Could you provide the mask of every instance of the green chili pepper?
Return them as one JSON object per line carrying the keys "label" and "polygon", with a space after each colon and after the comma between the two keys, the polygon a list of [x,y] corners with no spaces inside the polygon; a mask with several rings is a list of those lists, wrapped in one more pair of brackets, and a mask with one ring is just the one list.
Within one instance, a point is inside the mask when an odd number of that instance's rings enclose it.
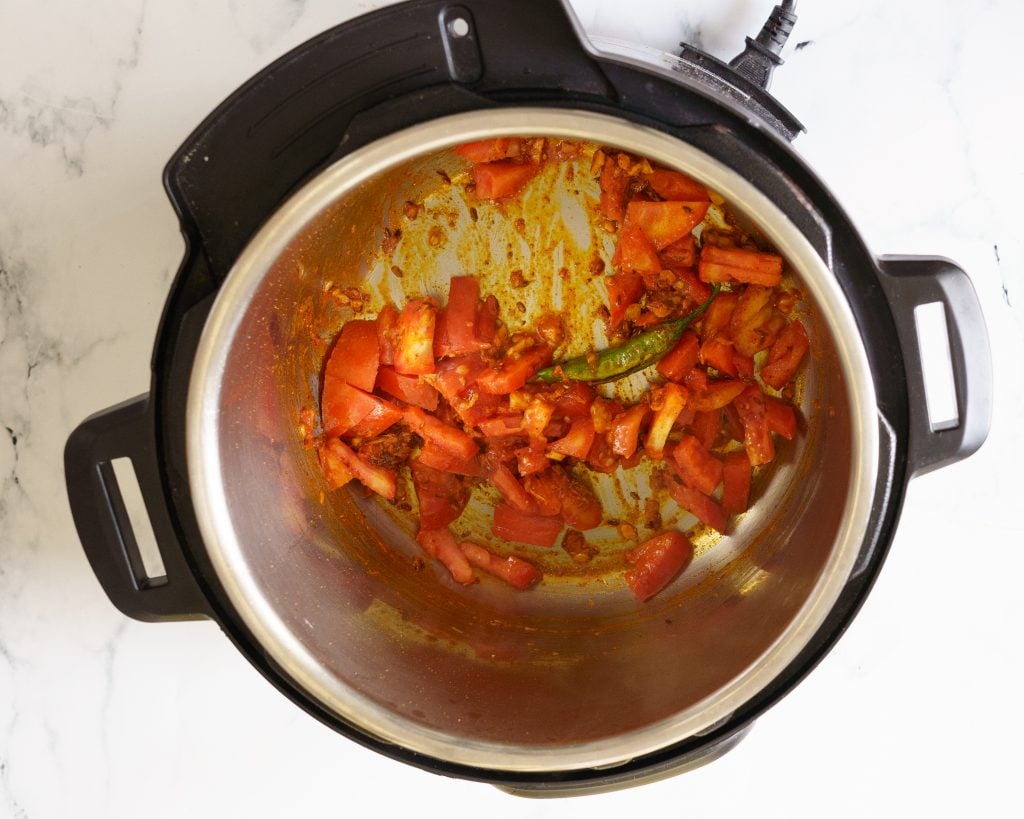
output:
{"label": "green chili pepper", "polygon": [[721,285],[716,283],[709,298],[691,313],[677,320],[660,325],[633,337],[621,345],[575,357],[541,370],[535,376],[536,380],[547,382],[576,381],[603,383],[624,377],[644,369],[657,362],[674,347],[687,327],[707,309],[720,291]]}

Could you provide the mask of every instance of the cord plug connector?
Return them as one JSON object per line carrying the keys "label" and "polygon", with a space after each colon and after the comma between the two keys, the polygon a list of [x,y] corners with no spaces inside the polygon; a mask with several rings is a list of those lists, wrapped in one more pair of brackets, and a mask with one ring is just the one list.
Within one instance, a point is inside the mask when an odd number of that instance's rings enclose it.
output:
{"label": "cord plug connector", "polygon": [[795,0],[784,0],[781,4],[776,6],[756,38],[747,37],[745,50],[728,63],[741,76],[764,89],[768,89],[773,70],[783,63],[780,54],[792,31],[797,19],[795,12]]}

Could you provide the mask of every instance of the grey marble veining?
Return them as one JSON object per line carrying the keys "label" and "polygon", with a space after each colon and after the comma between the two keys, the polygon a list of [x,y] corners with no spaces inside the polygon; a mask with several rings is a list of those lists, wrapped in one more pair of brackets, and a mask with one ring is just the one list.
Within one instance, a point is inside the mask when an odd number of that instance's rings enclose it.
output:
{"label": "grey marble veining", "polygon": [[[868,603],[836,650],[732,752],[706,769],[641,790],[570,802],[522,803],[487,787],[433,777],[363,750],[313,721],[272,690],[209,622],[148,626],[126,620],[108,603],[86,562],[72,524],[64,490],[62,450],[69,431],[88,414],[147,390],[149,356],[161,308],[184,246],[159,181],[163,164],[192,128],[235,87],[278,55],[334,24],[387,3],[327,0],[14,2],[0,4],[0,530],[0,817],[322,816],[415,808],[420,813],[601,817],[632,811],[852,817],[875,813],[1008,816],[1017,811],[1015,750],[1003,743],[1024,731],[1020,697],[1024,526],[1018,513],[1024,443],[1017,418],[1024,407],[1024,251],[1018,38],[1024,27],[1024,6],[1015,0],[981,2],[874,0],[850,4],[805,1],[772,90],[809,128],[796,147],[846,207],[873,252],[936,253],[954,258],[970,272],[986,311],[996,368],[997,403],[990,442],[975,458],[913,482],[892,554]],[[681,39],[728,59],[760,25],[771,3],[574,0],[573,5],[587,31],[673,50]]]}

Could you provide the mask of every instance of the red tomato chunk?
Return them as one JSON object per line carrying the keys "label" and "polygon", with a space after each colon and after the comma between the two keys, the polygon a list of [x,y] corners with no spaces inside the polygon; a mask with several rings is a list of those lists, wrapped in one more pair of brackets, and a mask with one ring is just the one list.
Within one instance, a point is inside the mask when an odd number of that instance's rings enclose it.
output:
{"label": "red tomato chunk", "polygon": [[638,600],[645,601],[651,598],[666,586],[686,567],[693,557],[693,549],[688,539],[681,532],[671,530],[656,535],[629,551],[626,556],[627,560],[632,566],[624,575],[626,583]]}

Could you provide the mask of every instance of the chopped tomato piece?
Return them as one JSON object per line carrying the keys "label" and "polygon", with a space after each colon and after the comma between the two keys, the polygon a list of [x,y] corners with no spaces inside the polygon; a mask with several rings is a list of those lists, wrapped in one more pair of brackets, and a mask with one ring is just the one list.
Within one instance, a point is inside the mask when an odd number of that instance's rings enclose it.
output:
{"label": "chopped tomato piece", "polygon": [[475,383],[477,377],[486,367],[479,354],[474,353],[446,359],[438,364],[434,384],[437,389],[446,400],[454,405],[457,398]]}
{"label": "chopped tomato piece", "polygon": [[599,183],[600,189],[599,209],[604,218],[621,223],[625,217],[625,210],[629,179],[628,175],[611,157],[607,157],[603,165]]}
{"label": "chopped tomato piece", "polygon": [[464,553],[459,547],[453,535],[447,527],[431,529],[421,529],[417,535],[417,541],[428,555],[440,561],[448,570],[455,581],[463,585],[469,585],[477,581],[472,568]]}
{"label": "chopped tomato piece", "polygon": [[744,434],[743,442],[750,462],[754,467],[769,462],[775,457],[774,443],[767,425],[766,415],[765,396],[756,386],[749,386],[733,403],[743,424]]}
{"label": "chopped tomato piece", "polygon": [[737,248],[725,248],[712,245],[705,245],[701,252],[701,261],[707,262],[781,278],[783,263],[782,257],[776,254]]}
{"label": "chopped tomato piece", "polygon": [[325,370],[325,378],[337,379],[367,392],[372,392],[376,381],[379,363],[379,348],[377,324],[375,320],[350,320],[343,327],[337,339]]}
{"label": "chopped tomato piece", "polygon": [[477,323],[480,294],[478,280],[472,276],[455,276],[450,280],[448,301],[443,322],[447,344],[446,355],[458,355],[478,351],[481,346],[477,338]]}
{"label": "chopped tomato piece", "polygon": [[705,218],[709,203],[696,201],[649,202],[634,200],[627,205],[626,220],[628,224],[639,226],[658,251],[681,239],[691,232]]}
{"label": "chopped tomato piece", "polygon": [[729,332],[736,349],[745,356],[752,356],[761,350],[770,346],[778,329],[778,322],[772,320],[776,313],[772,304],[773,291],[769,288],[753,285],[747,285],[739,296],[736,306],[730,318]]}
{"label": "chopped tomato piece", "polygon": [[586,530],[599,526],[603,519],[603,510],[600,502],[591,489],[576,479],[568,476],[557,468],[553,468],[552,472],[559,476],[559,481],[563,483],[561,498],[561,516],[568,525],[579,530]]}
{"label": "chopped tomato piece", "polygon": [[321,446],[318,451],[320,464],[330,490],[334,490],[343,486],[353,479],[354,475],[346,464],[345,460],[328,446]]}
{"label": "chopped tomato piece", "polygon": [[722,463],[702,445],[698,439],[691,435],[683,435],[672,453],[679,472],[685,483],[706,495],[711,495],[722,480]]}
{"label": "chopped tomato piece", "polygon": [[723,373],[734,377],[738,375],[732,343],[721,336],[715,336],[705,341],[701,346],[699,356],[701,362]]}
{"label": "chopped tomato piece", "polygon": [[421,529],[435,529],[446,526],[460,516],[468,501],[469,493],[462,481],[455,475],[427,466],[422,457],[411,463],[411,475],[419,507],[419,517]]}
{"label": "chopped tomato piece", "polygon": [[724,534],[727,529],[727,519],[722,509],[715,500],[681,482],[669,481],[669,494],[681,507],[694,515],[702,522],[719,532]]}
{"label": "chopped tomato piece", "polygon": [[478,304],[475,332],[478,347],[489,347],[495,343],[498,327],[499,305],[496,297],[492,294]]}
{"label": "chopped tomato piece", "polygon": [[660,251],[659,256],[664,266],[671,267],[691,268],[697,265],[697,253],[693,234],[688,234],[682,238],[666,246]]}
{"label": "chopped tomato piece", "polygon": [[345,437],[369,439],[377,436],[402,419],[403,413],[397,406],[385,400],[375,396],[368,396],[374,404],[368,413],[347,431],[343,433]]}
{"label": "chopped tomato piece", "polygon": [[476,426],[485,437],[490,438],[518,437],[526,435],[523,425],[523,415],[516,413],[502,413],[480,421]]}
{"label": "chopped tomato piece", "polygon": [[540,170],[540,165],[521,163],[509,160],[501,160],[482,164],[473,165],[473,175],[476,194],[479,198],[493,200],[511,197],[520,192],[526,185]]}
{"label": "chopped tomato piece", "polygon": [[691,390],[687,406],[697,412],[708,412],[721,409],[730,403],[746,389],[746,385],[741,381],[729,379],[722,379],[718,380],[707,380],[705,389],[701,391]]}
{"label": "chopped tomato piece", "polygon": [[688,395],[686,388],[669,381],[661,390],[661,407],[655,411],[645,442],[645,453],[653,459],[662,459],[664,447],[671,429],[685,406]]}
{"label": "chopped tomato piece", "polygon": [[433,440],[426,440],[417,458],[417,462],[433,469],[458,475],[474,477],[479,477],[483,475],[483,469],[477,456],[467,459],[456,456],[440,447]]}
{"label": "chopped tomato piece", "polygon": [[493,452],[488,452],[484,457],[484,471],[492,485],[499,491],[509,505],[520,512],[534,515],[537,511],[537,506],[530,495],[508,467],[503,464],[495,457]]}
{"label": "chopped tomato piece", "polygon": [[610,428],[607,433],[607,440],[613,453],[623,458],[630,458],[636,452],[641,428],[650,411],[649,405],[640,403],[617,415],[613,420]]}
{"label": "chopped tomato piece", "polygon": [[521,139],[503,137],[501,138],[487,139],[465,143],[458,146],[453,150],[455,154],[474,163],[490,162],[520,155]]}
{"label": "chopped tomato piece", "polygon": [[524,386],[531,377],[551,362],[553,350],[545,345],[538,345],[502,360],[499,367],[486,369],[477,377],[477,384],[482,392],[495,395],[506,395]]}
{"label": "chopped tomato piece", "polygon": [[399,311],[391,304],[386,304],[378,314],[376,322],[377,326],[379,357],[379,364],[390,366],[394,364],[394,353],[397,337],[397,326]]}
{"label": "chopped tomato piece", "polygon": [[555,415],[572,419],[577,418],[590,417],[590,408],[594,401],[596,394],[593,388],[584,382],[572,382],[564,387],[564,391],[560,393],[555,402]]}
{"label": "chopped tomato piece", "polygon": [[[712,287],[700,280],[696,271],[688,268],[682,268],[672,267],[673,272],[676,278],[676,285],[694,304],[702,304],[708,300],[712,293]],[[722,296],[731,294],[720,293],[712,304],[717,303]]]}
{"label": "chopped tomato piece", "polygon": [[764,399],[765,407],[765,421],[769,430],[788,440],[792,440],[795,436],[797,431],[797,417],[793,406],[778,399],[766,395]]}
{"label": "chopped tomato piece", "polygon": [[628,308],[639,300],[644,291],[643,277],[635,273],[626,273],[622,272],[606,278],[605,283],[608,293],[611,330],[615,330],[621,322]]}
{"label": "chopped tomato piece", "polygon": [[377,407],[377,399],[339,379],[325,379],[321,404],[321,418],[325,436],[335,437],[347,432]]}
{"label": "chopped tomato piece", "polygon": [[698,273],[702,281],[710,283],[735,281],[772,287],[780,283],[781,275],[708,262],[702,259],[698,264]]}
{"label": "chopped tomato piece", "polygon": [[730,516],[745,512],[749,505],[749,495],[752,477],[752,469],[749,459],[744,451],[738,451],[725,454],[722,464],[722,473],[723,489],[721,505],[724,514]]}
{"label": "chopped tomato piece", "polygon": [[798,367],[809,349],[809,341],[805,329],[800,321],[793,321],[783,329],[769,351],[767,362],[760,370],[761,381],[776,389],[782,389],[794,376]]}
{"label": "chopped tomato piece", "polygon": [[539,473],[547,470],[550,466],[550,462],[545,453],[543,447],[538,448],[536,445],[531,445],[516,450],[516,460],[519,473],[522,477]]}
{"label": "chopped tomato piece", "polygon": [[437,307],[431,299],[418,298],[411,301],[404,307],[398,318],[396,329],[397,337],[394,358],[394,369],[401,374],[426,374],[435,372],[434,340],[437,312]]}
{"label": "chopped tomato piece", "polygon": [[389,500],[394,500],[397,489],[397,483],[395,473],[388,469],[372,465],[361,458],[351,449],[338,438],[329,438],[325,445],[329,452],[329,457],[336,458],[358,480],[368,488]]}
{"label": "chopped tomato piece", "polygon": [[731,318],[738,299],[738,295],[730,292],[721,292],[715,299],[708,308],[701,322],[700,335],[704,341],[715,338],[719,335],[727,333]]}
{"label": "chopped tomato piece", "polygon": [[494,554],[480,545],[470,542],[463,542],[459,545],[468,560],[472,565],[520,590],[526,590],[539,582],[542,577],[541,572],[530,562],[513,555],[502,557]]}
{"label": "chopped tomato piece", "polygon": [[647,177],[652,190],[664,200],[683,201],[694,201],[709,200],[708,190],[694,179],[680,172],[666,169],[656,169]]}
{"label": "chopped tomato piece", "polygon": [[614,267],[623,273],[656,273],[663,268],[655,247],[650,240],[639,226],[626,223],[620,231],[619,237],[612,263]]}
{"label": "chopped tomato piece", "polygon": [[431,412],[437,409],[439,396],[437,390],[431,385],[414,376],[408,376],[400,374],[390,367],[381,367],[377,377],[379,389],[384,392],[409,404],[413,404]]}
{"label": "chopped tomato piece", "polygon": [[627,552],[626,559],[634,566],[625,572],[625,580],[632,593],[641,601],[647,601],[670,583],[690,562],[693,556],[693,549],[688,539],[680,532],[671,530],[657,534]]}
{"label": "chopped tomato piece", "polygon": [[535,503],[539,514],[543,516],[556,516],[561,514],[562,507],[563,483],[559,478],[556,469],[551,469],[546,472],[527,476],[523,483],[525,488]]}
{"label": "chopped tomato piece", "polygon": [[695,435],[705,448],[711,449],[717,440],[721,427],[721,411],[697,411],[691,426]]}
{"label": "chopped tomato piece", "polygon": [[656,368],[663,377],[672,381],[681,382],[686,375],[697,364],[699,348],[699,341],[697,335],[692,330],[687,330],[674,348],[659,361]]}
{"label": "chopped tomato piece", "polygon": [[594,423],[590,417],[574,419],[567,434],[550,445],[551,451],[567,456],[582,459],[586,459],[594,440],[595,434]]}
{"label": "chopped tomato piece", "polygon": [[506,503],[495,506],[492,532],[496,537],[542,547],[550,547],[554,545],[565,524],[560,516],[545,516],[523,513]]}
{"label": "chopped tomato piece", "polygon": [[586,460],[589,467],[596,471],[608,474],[615,472],[620,463],[618,458],[607,441],[603,434],[597,434]]}
{"label": "chopped tomato piece", "polygon": [[443,422],[431,415],[426,414],[420,407],[411,406],[406,408],[403,414],[404,420],[411,430],[425,439],[433,442],[441,449],[455,456],[465,459],[469,459],[476,455],[479,450],[475,441],[464,431]]}

